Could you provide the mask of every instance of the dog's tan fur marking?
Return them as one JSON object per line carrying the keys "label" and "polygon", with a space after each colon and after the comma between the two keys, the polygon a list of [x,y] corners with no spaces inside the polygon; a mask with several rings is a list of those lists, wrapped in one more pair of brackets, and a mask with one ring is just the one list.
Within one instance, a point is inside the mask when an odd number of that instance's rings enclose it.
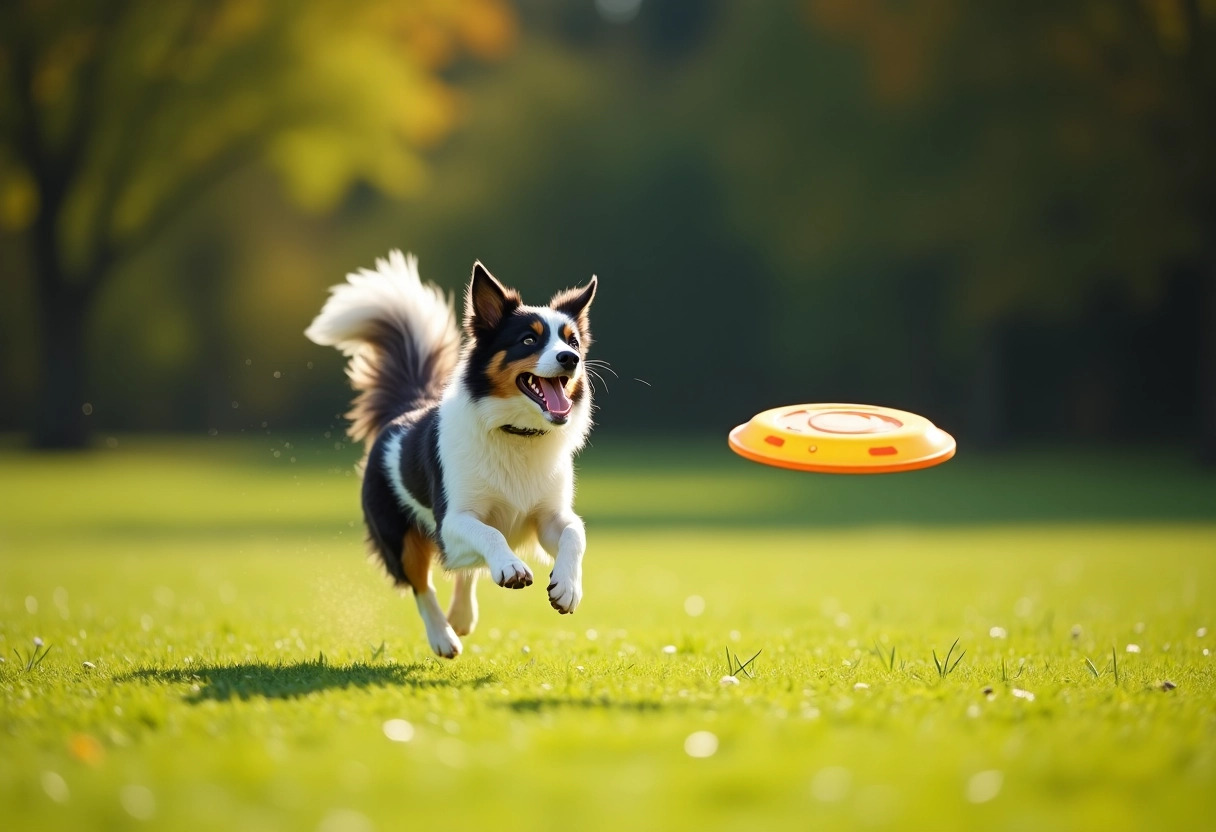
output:
{"label": "dog's tan fur marking", "polygon": [[436,544],[417,527],[411,527],[405,535],[401,559],[405,576],[415,593],[424,592],[431,587],[431,565],[437,550]]}
{"label": "dog's tan fur marking", "polygon": [[505,361],[506,351],[501,351],[495,354],[487,373],[492,385],[492,395],[499,398],[505,398],[522,394],[517,384],[517,378],[524,373],[535,373],[536,362],[534,356],[529,357],[510,362]]}

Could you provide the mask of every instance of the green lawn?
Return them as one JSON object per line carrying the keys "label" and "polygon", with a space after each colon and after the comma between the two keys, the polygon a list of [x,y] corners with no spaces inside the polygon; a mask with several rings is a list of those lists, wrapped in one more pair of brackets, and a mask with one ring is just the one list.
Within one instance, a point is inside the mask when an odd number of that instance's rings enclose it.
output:
{"label": "green lawn", "polygon": [[[482,624],[455,663],[431,658],[412,602],[396,595],[364,557],[351,449],[277,439],[187,442],[120,439],[118,446],[82,457],[0,452],[0,707],[0,829],[345,830],[445,827],[501,830],[668,829],[894,829],[1061,830],[1216,829],[1216,514],[1216,480],[1169,456],[1034,453],[958,460],[932,471],[872,478],[822,477],[763,468],[732,457],[721,443],[682,446],[599,444],[586,455],[578,508],[587,520],[590,541],[584,603],[572,618],[548,607],[542,582],[522,592],[481,586]],[[52,647],[47,659],[28,673],[13,651],[28,653],[36,636]],[[934,666],[956,639],[963,658],[944,679]],[[755,663],[725,685],[728,651]]]}

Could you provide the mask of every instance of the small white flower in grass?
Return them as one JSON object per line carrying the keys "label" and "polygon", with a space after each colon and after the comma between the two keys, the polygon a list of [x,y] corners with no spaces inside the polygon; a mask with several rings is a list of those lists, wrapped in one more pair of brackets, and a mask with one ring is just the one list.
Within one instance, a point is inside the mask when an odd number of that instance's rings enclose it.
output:
{"label": "small white flower in grass", "polygon": [[677,649],[675,645],[665,645],[662,649],[663,654],[672,655],[676,653]]}
{"label": "small white flower in grass", "polygon": [[95,669],[96,665],[89,661],[82,662],[82,667],[86,669]]}
{"label": "small white flower in grass", "polygon": [[152,791],[146,787],[138,785],[127,785],[121,790],[119,796],[121,805],[127,813],[137,820],[147,820],[152,818],[156,811],[156,802]]}
{"label": "small white flower in grass", "polygon": [[977,704],[973,703],[966,709],[966,715],[970,718],[974,719],[981,716],[981,707]]}
{"label": "small white flower in grass", "polygon": [[739,680],[734,675],[726,675],[720,678],[720,685],[724,687],[739,685]]}
{"label": "small white flower in grass", "polygon": [[411,723],[403,719],[390,719],[383,724],[382,729],[385,736],[391,741],[405,743],[411,741],[415,734],[415,729]]}
{"label": "small white flower in grass", "polygon": [[718,749],[719,743],[717,736],[710,731],[698,731],[689,735],[684,742],[684,750],[690,757],[699,758],[707,758],[714,755]]}
{"label": "small white flower in grass", "polygon": [[1014,697],[1026,700],[1027,701],[1034,701],[1035,697],[1035,693],[1021,689],[1015,688],[1010,692]]}
{"label": "small white flower in grass", "polygon": [[1005,628],[997,626],[994,626],[990,628],[989,634],[991,638],[998,639],[1003,639],[1007,638],[1007,632]]}
{"label": "small white flower in grass", "polygon": [[1199,627],[1196,632],[1196,636],[1199,638],[1204,638],[1208,632],[1206,627]]}
{"label": "small white flower in grass", "polygon": [[1140,653],[1141,649],[1139,645],[1132,643],[1127,644],[1125,649],[1127,653]]}
{"label": "small white flower in grass", "polygon": [[41,784],[44,791],[51,800],[57,803],[64,803],[70,798],[70,793],[66,782],[63,777],[56,772],[50,771],[44,771],[41,777]]}
{"label": "small white flower in grass", "polygon": [[869,683],[859,682],[854,685],[854,690],[860,691],[863,690],[868,690],[870,687]]}
{"label": "small white flower in grass", "polygon": [[38,637],[34,637],[33,642],[34,646],[38,648],[42,647],[44,643],[42,638]]}
{"label": "small white flower in grass", "polygon": [[831,766],[820,770],[814,776],[811,783],[811,790],[814,797],[821,802],[830,803],[839,802],[847,796],[851,785],[851,774],[848,769],[837,766]]}
{"label": "small white flower in grass", "polygon": [[984,803],[992,800],[998,796],[1003,784],[1003,772],[996,770],[986,770],[974,774],[968,781],[966,788],[966,799],[972,803]]}
{"label": "small white flower in grass", "polygon": [[687,615],[694,617],[698,617],[704,613],[706,606],[705,600],[700,595],[692,595],[684,600],[684,609]]}

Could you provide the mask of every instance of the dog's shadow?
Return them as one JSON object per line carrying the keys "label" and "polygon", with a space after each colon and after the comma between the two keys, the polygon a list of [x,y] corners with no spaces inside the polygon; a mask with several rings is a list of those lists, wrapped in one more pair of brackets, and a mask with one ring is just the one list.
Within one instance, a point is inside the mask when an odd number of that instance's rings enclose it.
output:
{"label": "dog's shadow", "polygon": [[347,664],[330,664],[322,659],[292,663],[246,662],[231,664],[208,664],[169,668],[143,668],[116,678],[118,682],[140,681],[167,684],[191,684],[191,690],[183,699],[190,704],[211,701],[247,700],[252,698],[293,699],[328,690],[364,689],[396,686],[413,688],[444,687],[478,687],[495,681],[492,675],[469,678],[451,678],[434,675],[435,665],[425,663],[404,664],[355,662]]}

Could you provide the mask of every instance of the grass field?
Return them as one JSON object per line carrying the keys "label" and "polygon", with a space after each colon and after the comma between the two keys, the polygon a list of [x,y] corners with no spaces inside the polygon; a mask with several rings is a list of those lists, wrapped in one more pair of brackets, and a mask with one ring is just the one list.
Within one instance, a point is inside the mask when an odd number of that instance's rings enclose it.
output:
{"label": "grass field", "polygon": [[[578,507],[590,529],[585,601],[574,617],[559,617],[545,602],[544,582],[519,592],[481,585],[482,622],[456,663],[431,658],[412,602],[396,595],[364,558],[351,449],[277,439],[189,442],[120,439],[118,446],[82,457],[0,452],[0,756],[0,827],[7,829],[346,830],[421,828],[434,820],[448,829],[925,829],[1054,830],[1216,829],[1216,479],[1168,457],[1038,453],[956,460],[938,470],[879,478],[830,478],[767,469],[734,459],[719,445],[598,445],[586,455]],[[24,667],[36,637],[52,649],[37,668]],[[730,663],[758,654],[744,673]]]}

